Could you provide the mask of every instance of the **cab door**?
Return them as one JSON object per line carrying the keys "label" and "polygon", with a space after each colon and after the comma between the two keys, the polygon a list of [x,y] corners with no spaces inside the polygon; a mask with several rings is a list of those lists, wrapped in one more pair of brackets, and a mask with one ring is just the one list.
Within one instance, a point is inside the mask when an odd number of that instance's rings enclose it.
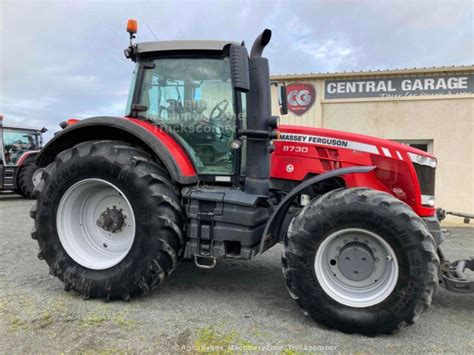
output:
{"label": "cab door", "polygon": [[140,112],[140,116],[144,116],[147,120],[155,122],[164,127],[177,138],[187,151],[200,175],[221,176],[233,176],[236,172],[236,155],[230,144],[235,138],[236,114],[233,89],[230,74],[229,58],[224,56],[198,57],[186,57],[160,57],[155,59],[153,68],[145,70],[141,82],[141,89],[139,94],[138,103],[146,107],[146,111]]}

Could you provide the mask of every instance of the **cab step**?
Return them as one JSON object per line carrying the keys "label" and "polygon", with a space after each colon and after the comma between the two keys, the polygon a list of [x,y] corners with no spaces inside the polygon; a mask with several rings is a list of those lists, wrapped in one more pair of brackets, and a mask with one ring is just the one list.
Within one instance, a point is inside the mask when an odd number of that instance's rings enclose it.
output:
{"label": "cab step", "polygon": [[200,268],[209,269],[213,269],[216,265],[217,261],[215,257],[205,256],[197,256],[195,255],[194,259],[195,265],[199,267]]}

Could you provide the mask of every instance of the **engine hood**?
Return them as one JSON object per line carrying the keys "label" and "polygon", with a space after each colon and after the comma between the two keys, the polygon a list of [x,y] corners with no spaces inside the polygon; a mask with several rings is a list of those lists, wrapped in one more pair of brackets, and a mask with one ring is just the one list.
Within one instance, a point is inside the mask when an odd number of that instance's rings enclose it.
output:
{"label": "engine hood", "polygon": [[274,143],[275,148],[271,159],[271,177],[277,185],[280,181],[302,182],[312,176],[326,173],[341,168],[364,166],[373,166],[377,167],[372,172],[361,174],[354,173],[342,177],[347,188],[360,187],[366,187],[389,193],[409,205],[421,216],[433,216],[435,210],[431,202],[434,196],[434,186],[436,159],[431,155],[423,151],[392,141],[360,134],[327,129],[296,126],[283,125],[279,127],[280,137]]}
{"label": "engine hood", "polygon": [[298,141],[302,143],[311,143],[350,149],[388,156],[395,156],[402,152],[412,153],[423,156],[434,158],[434,156],[424,151],[393,141],[361,134],[328,129],[289,125],[282,125],[278,127],[283,140],[292,141]]}

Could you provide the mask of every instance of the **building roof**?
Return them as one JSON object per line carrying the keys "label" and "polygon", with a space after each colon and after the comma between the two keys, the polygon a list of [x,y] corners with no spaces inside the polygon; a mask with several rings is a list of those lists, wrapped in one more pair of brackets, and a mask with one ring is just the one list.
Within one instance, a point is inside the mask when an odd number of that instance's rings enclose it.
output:
{"label": "building roof", "polygon": [[283,74],[278,74],[272,75],[272,80],[282,80],[305,79],[319,79],[339,77],[343,77],[384,76],[431,73],[442,74],[456,72],[465,72],[474,71],[474,64],[469,65],[431,67],[413,68],[401,68],[381,70],[371,71],[353,71],[349,72],[305,73]]}
{"label": "building roof", "polygon": [[230,41],[218,41],[196,40],[178,40],[176,41],[161,41],[145,42],[137,43],[138,53],[142,53],[160,51],[166,51],[189,50],[208,50],[221,51],[226,45],[231,44],[235,44],[239,45],[239,43]]}

